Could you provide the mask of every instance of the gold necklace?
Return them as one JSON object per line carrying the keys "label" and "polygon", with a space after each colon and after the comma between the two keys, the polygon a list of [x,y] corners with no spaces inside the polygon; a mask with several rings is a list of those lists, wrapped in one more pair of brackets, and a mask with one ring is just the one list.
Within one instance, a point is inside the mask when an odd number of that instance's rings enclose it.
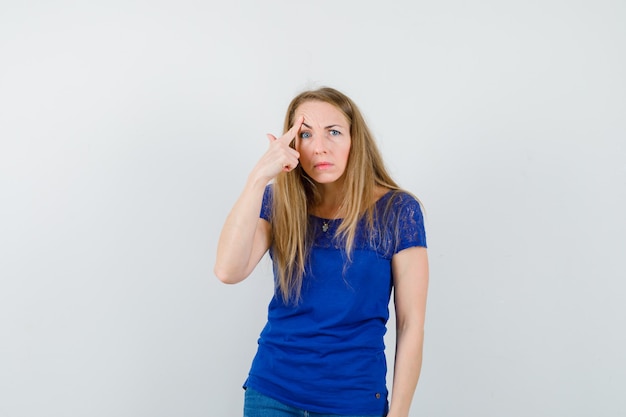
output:
{"label": "gold necklace", "polygon": [[322,230],[325,234],[329,229],[330,223],[334,220],[336,220],[340,208],[338,207],[335,211],[335,212],[332,218],[329,219],[321,217],[320,215],[320,217],[322,220]]}

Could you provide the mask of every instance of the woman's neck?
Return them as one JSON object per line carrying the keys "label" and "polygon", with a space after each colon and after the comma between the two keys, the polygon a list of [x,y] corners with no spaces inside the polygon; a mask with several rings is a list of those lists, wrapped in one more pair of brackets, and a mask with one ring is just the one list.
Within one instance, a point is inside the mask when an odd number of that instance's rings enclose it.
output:
{"label": "woman's neck", "polygon": [[339,212],[345,197],[345,192],[343,188],[336,183],[330,184],[318,184],[321,201],[312,208],[312,213],[317,216],[332,219],[341,217],[342,213]]}
{"label": "woman's neck", "polygon": [[[341,212],[341,207],[344,201],[345,195],[345,191],[337,187],[328,187],[328,184],[325,184],[319,188],[321,198],[320,202],[311,208],[311,213],[316,216],[329,219],[345,218],[345,213]],[[377,202],[381,197],[387,193],[390,189],[382,186],[376,186],[373,191],[372,200],[365,204],[368,206]]]}

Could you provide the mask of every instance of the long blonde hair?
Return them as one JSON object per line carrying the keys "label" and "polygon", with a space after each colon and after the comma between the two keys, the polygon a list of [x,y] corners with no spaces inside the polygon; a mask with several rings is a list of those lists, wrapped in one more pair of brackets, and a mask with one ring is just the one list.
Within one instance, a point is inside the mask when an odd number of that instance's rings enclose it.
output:
{"label": "long blonde hair", "polygon": [[[343,200],[338,211],[344,215],[335,235],[345,242],[344,249],[349,262],[359,220],[365,215],[368,227],[373,228],[373,205],[378,187],[394,190],[399,190],[398,186],[388,173],[374,139],[359,109],[351,99],[335,89],[326,87],[315,90],[302,92],[291,101],[286,114],[284,125],[285,132],[293,125],[296,109],[306,101],[319,101],[329,103],[343,113],[350,125],[351,146],[345,173]],[[285,302],[297,302],[300,298],[303,278],[312,242],[312,232],[309,225],[310,208],[320,202],[321,197],[315,183],[305,172],[299,164],[293,171],[279,174],[274,183],[272,214],[273,256],[280,292]],[[295,148],[295,139],[290,146]]]}

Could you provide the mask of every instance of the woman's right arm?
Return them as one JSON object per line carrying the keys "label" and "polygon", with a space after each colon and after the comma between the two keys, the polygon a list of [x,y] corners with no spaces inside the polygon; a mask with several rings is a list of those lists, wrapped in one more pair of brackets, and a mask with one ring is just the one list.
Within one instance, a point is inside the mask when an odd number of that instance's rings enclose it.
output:
{"label": "woman's right arm", "polygon": [[244,189],[228,216],[222,229],[218,243],[216,261],[214,268],[214,273],[222,282],[232,284],[240,282],[250,275],[271,244],[271,229],[270,224],[259,216],[264,192],[266,185],[281,172],[293,170],[298,164],[299,153],[289,146],[300,128],[303,121],[300,117],[291,129],[278,139],[271,135],[267,135],[270,142],[268,149],[249,175]]}

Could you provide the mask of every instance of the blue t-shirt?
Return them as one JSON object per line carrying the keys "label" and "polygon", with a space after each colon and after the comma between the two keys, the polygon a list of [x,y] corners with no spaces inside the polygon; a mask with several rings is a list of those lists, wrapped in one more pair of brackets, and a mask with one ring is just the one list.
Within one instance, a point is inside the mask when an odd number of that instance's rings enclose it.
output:
{"label": "blue t-shirt", "polygon": [[[250,387],[283,403],[312,412],[338,414],[382,415],[387,412],[386,363],[384,341],[392,283],[391,259],[394,253],[413,246],[427,247],[422,212],[416,199],[406,192],[389,191],[376,202],[374,209],[374,232],[368,232],[364,218],[359,224],[351,259],[348,263],[343,243],[333,236],[341,220],[329,220],[311,216],[310,220],[315,236],[302,286],[301,299],[297,304],[284,302],[278,289],[268,307],[268,320],[258,340],[258,349],[244,387]],[[268,185],[263,198],[261,217],[271,223],[271,209],[272,187]]]}

